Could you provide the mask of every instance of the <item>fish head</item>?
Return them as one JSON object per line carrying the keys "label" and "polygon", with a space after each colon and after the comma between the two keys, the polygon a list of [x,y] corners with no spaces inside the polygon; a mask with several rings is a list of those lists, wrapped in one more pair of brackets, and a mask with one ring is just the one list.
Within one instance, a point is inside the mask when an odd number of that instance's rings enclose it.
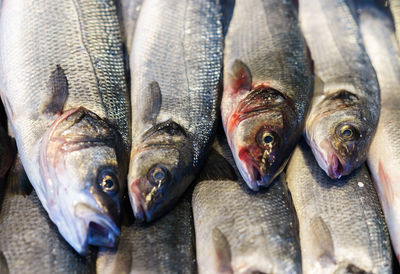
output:
{"label": "fish head", "polygon": [[283,169],[300,135],[300,130],[299,123],[292,102],[292,100],[276,89],[263,84],[255,85],[249,92],[248,95],[239,102],[238,106],[230,116],[225,126],[228,142],[230,146],[238,168],[243,178],[251,189],[255,191],[261,187],[267,187]]}
{"label": "fish head", "polygon": [[171,208],[194,179],[194,171],[192,147],[190,139],[185,130],[179,125],[172,121],[167,121],[156,125],[149,130],[142,136],[141,141],[132,149],[128,177],[128,185],[129,195],[133,211],[136,219],[142,222],[149,222],[160,216]]}
{"label": "fish head", "polygon": [[120,200],[124,187],[127,157],[121,136],[113,126],[92,112],[82,107],[66,112],[56,120],[46,134],[42,142],[40,154],[40,172],[44,184],[47,209],[52,220],[57,226],[60,232],[76,251],[82,254],[86,252],[88,245],[111,247],[116,245],[120,233],[119,222],[121,211]]}
{"label": "fish head", "polygon": [[375,128],[373,120],[366,107],[362,105],[363,103],[357,96],[347,91],[342,90],[329,96],[319,104],[318,114],[313,116],[307,121],[306,128],[306,133],[309,144],[319,165],[331,179],[339,179],[343,176],[350,174],[354,169],[358,167],[365,161],[370,143],[374,134]]}

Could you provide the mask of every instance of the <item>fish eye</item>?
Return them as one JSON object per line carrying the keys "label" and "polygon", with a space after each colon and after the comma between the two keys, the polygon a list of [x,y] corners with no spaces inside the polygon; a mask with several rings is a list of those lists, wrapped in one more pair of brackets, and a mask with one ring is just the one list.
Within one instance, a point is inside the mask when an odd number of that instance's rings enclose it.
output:
{"label": "fish eye", "polygon": [[340,139],[344,141],[350,141],[358,139],[360,134],[359,135],[359,130],[354,126],[349,124],[345,124],[343,125],[339,125],[339,126],[337,130],[337,134]]}
{"label": "fish eye", "polygon": [[104,192],[108,194],[113,194],[117,192],[118,186],[118,182],[116,177],[114,173],[110,170],[106,170],[102,172],[101,172],[99,176],[98,177],[98,183],[102,190]]}
{"label": "fish eye", "polygon": [[148,173],[148,179],[153,185],[157,186],[163,183],[169,179],[169,171],[164,166],[160,165],[156,165],[152,167]]}
{"label": "fish eye", "polygon": [[276,133],[266,130],[262,129],[257,135],[257,139],[256,137],[257,142],[260,147],[265,149],[274,147],[278,142],[278,138],[276,134]]}

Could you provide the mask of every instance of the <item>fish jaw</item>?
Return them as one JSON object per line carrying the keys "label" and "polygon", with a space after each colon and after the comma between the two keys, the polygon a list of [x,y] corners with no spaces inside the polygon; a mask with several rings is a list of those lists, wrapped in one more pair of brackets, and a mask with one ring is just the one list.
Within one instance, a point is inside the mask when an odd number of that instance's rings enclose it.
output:
{"label": "fish jaw", "polygon": [[135,218],[141,222],[145,222],[149,220],[151,220],[151,216],[149,216],[148,211],[146,205],[143,200],[143,197],[139,188],[140,179],[138,179],[131,183],[131,184],[129,188],[130,189],[129,194],[129,196],[131,204]]}
{"label": "fish jaw", "polygon": [[[123,189],[122,175],[124,174],[121,152],[111,146],[111,142],[121,143],[121,136],[102,119],[85,108],[77,108],[66,112],[56,120],[43,137],[40,150],[40,172],[43,183],[43,188],[39,189],[38,193],[51,219],[57,226],[61,234],[70,245],[80,254],[85,254],[88,245],[114,247],[117,243],[120,232],[118,227],[120,215],[120,193]],[[108,187],[114,187],[111,189],[102,187],[103,178],[107,179]]]}

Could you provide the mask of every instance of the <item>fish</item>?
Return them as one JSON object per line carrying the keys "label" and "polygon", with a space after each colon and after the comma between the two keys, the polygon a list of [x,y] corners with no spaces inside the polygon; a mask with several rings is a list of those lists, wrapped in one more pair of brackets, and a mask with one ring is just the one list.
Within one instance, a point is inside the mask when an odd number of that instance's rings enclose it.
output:
{"label": "fish", "polygon": [[40,0],[36,1],[15,0],[3,2],[0,23],[0,95],[8,117],[24,169],[44,208],[66,241],[80,254],[85,254],[89,245],[114,247],[120,234],[119,223],[121,211],[120,198],[125,188],[130,146],[130,120],[129,95],[127,91],[120,29],[116,8],[113,1],[100,2],[91,0],[63,1]]}
{"label": "fish", "polygon": [[150,224],[142,223],[133,220],[133,215],[128,200],[126,210],[126,218],[121,228],[120,243],[116,249],[101,248],[98,254],[96,265],[98,274],[127,273],[196,273],[195,251],[193,221],[191,203],[192,190],[189,189],[175,207],[167,214],[161,217]]}
{"label": "fish", "polygon": [[47,213],[42,206],[39,199],[26,176],[19,158],[17,158],[6,180],[5,186],[1,188],[0,225],[0,273],[85,273],[94,273],[95,267],[95,251],[91,249],[84,257],[77,254],[74,250],[60,235],[57,228],[49,218]]}
{"label": "fish", "polygon": [[120,20],[122,36],[122,41],[125,45],[128,53],[130,52],[133,36],[136,25],[137,20],[144,0],[117,0],[117,7],[119,11]]}
{"label": "fish", "polygon": [[146,0],[143,4],[137,23],[130,56],[131,72],[132,142],[128,176],[128,191],[135,218],[144,222],[150,222],[170,210],[193,181],[200,170],[214,137],[219,115],[218,108],[220,99],[219,91],[222,74],[222,60],[223,46],[221,5],[218,0],[196,0],[182,1]]}
{"label": "fish", "polygon": [[400,205],[400,189],[397,184],[400,177],[399,165],[400,167],[400,145],[398,140],[400,140],[400,125],[398,117],[400,117],[400,112],[399,108],[400,98],[399,90],[400,86],[400,49],[396,37],[392,20],[380,9],[373,4],[368,2],[359,6],[359,23],[363,41],[367,52],[375,69],[381,89],[381,113],[378,127],[367,156],[367,162],[383,209],[390,234],[393,247],[398,260],[400,260],[400,216],[397,209]]}
{"label": "fish", "polygon": [[306,142],[302,139],[295,150],[287,167],[286,178],[298,219],[303,273],[393,273],[392,266],[392,256],[388,232],[380,204],[368,171],[364,164],[349,175],[338,180],[330,179],[319,166]]}
{"label": "fish", "polygon": [[349,174],[365,162],[369,146],[375,133],[379,118],[380,108],[380,90],[376,75],[368,56],[362,43],[360,33],[353,10],[347,5],[352,1],[332,0],[300,0],[299,5],[299,20],[313,59],[315,79],[313,103],[305,125],[305,136],[319,165],[330,178],[337,179]]}
{"label": "fish", "polygon": [[224,129],[237,166],[244,180],[250,189],[257,191],[261,187],[267,187],[284,168],[290,155],[302,133],[304,121],[312,98],[312,86],[313,80],[311,63],[298,21],[296,5],[290,0],[236,0],[233,14],[225,40],[224,59],[224,83],[221,107],[221,115]]}
{"label": "fish", "polygon": [[192,202],[196,242],[196,252],[198,269],[198,273],[301,273],[301,258],[295,213],[288,195],[286,184],[283,175],[279,176],[269,188],[255,193],[247,188],[236,167],[225,137],[215,140],[213,148],[193,192]]}

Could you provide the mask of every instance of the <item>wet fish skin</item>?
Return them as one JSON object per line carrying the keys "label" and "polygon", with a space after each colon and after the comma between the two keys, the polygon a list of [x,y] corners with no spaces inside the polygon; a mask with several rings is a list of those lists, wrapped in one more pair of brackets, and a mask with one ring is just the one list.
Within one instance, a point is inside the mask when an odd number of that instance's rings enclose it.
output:
{"label": "wet fish skin", "polygon": [[7,178],[5,187],[1,187],[0,224],[0,258],[0,273],[18,273],[22,274],[27,273],[95,273],[95,252],[91,249],[85,257],[78,255],[59,234],[57,228],[48,217],[31,185],[23,171],[22,164],[17,161]]}
{"label": "wet fish skin", "polygon": [[54,2],[49,0],[31,1],[16,0],[4,2],[1,10],[0,51],[1,64],[0,71],[0,92],[25,170],[43,206],[63,236],[79,253],[84,254],[88,245],[113,246],[116,242],[119,234],[120,194],[124,189],[127,166],[126,160],[130,145],[129,118],[129,104],[125,81],[125,75],[119,24],[114,1],[102,2],[87,0]]}
{"label": "wet fish skin", "polygon": [[203,163],[206,154],[214,136],[218,114],[217,110],[222,66],[222,13],[219,1],[213,0],[168,1],[160,0],[145,0],[138,20],[130,58],[132,83],[131,88],[132,114],[132,148],[128,179],[130,201],[136,218],[143,221],[150,221],[160,216],[171,208],[194,179]]}
{"label": "wet fish skin", "polygon": [[359,28],[348,5],[351,1],[305,0],[300,2],[300,9],[299,16],[303,32],[309,46],[314,63],[316,77],[312,107],[305,126],[305,135],[321,168],[334,180],[348,174],[365,162],[368,149],[377,127],[380,108],[380,98],[379,85],[373,68],[361,40]]}
{"label": "wet fish skin", "polygon": [[[191,203],[191,197],[192,191],[189,190],[169,213],[149,224],[141,224],[134,222],[132,212],[128,213],[127,222],[122,225],[121,232],[120,243],[117,249],[113,250],[107,249],[101,249],[98,255],[96,265],[98,274],[117,273],[196,273],[194,233]],[[126,209],[131,211],[130,206],[128,201]]]}
{"label": "wet fish skin", "polygon": [[255,0],[236,0],[235,6],[227,35],[224,56],[224,88],[221,109],[223,125],[237,165],[243,178],[251,189],[255,191],[262,186],[268,186],[284,167],[290,154],[301,134],[304,120],[312,95],[312,80],[311,64],[298,22],[296,8],[293,1]]}
{"label": "wet fish skin", "polygon": [[211,153],[195,187],[192,202],[195,227],[197,263],[199,273],[301,273],[301,259],[295,217],[288,195],[283,176],[278,177],[268,189],[255,193],[248,189],[245,183],[240,177],[239,172],[231,166],[234,162],[225,137],[214,144],[215,151]]}
{"label": "wet fish skin", "polygon": [[330,179],[318,165],[305,141],[301,141],[291,157],[286,171],[289,190],[291,194],[299,222],[301,254],[302,258],[303,273],[392,273],[392,256],[389,236],[380,205],[366,166],[362,165],[350,175],[338,180]]}
{"label": "wet fish skin", "polygon": [[400,113],[399,109],[400,97],[398,90],[400,86],[400,62],[399,64],[400,51],[398,43],[395,36],[393,23],[389,17],[380,9],[370,3],[362,5],[359,1],[359,21],[361,32],[366,49],[377,74],[381,90],[381,113],[377,131],[371,145],[368,155],[367,162],[374,180],[376,189],[381,202],[390,233],[392,244],[398,260],[400,259],[400,243],[399,232],[400,226],[398,208],[400,205],[398,182],[400,175],[399,169],[400,163],[399,153],[400,153],[399,133],[400,125],[399,121]]}
{"label": "wet fish skin", "polygon": [[395,32],[398,43],[400,43],[400,1],[398,0],[390,0],[389,2],[389,6],[394,20],[395,26]]}

